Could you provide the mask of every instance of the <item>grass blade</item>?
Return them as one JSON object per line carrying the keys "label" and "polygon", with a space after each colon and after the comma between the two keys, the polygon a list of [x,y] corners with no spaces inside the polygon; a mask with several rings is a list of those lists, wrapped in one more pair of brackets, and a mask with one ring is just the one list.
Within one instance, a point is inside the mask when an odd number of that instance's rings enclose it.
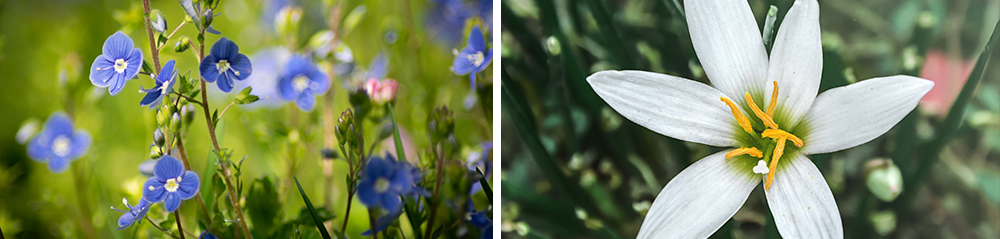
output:
{"label": "grass blade", "polygon": [[398,125],[396,120],[394,116],[394,110],[391,104],[387,104],[386,108],[389,113],[392,122],[392,126],[393,140],[396,148],[397,160],[406,161],[407,159],[405,155],[405,151],[399,134]]}
{"label": "grass blade", "polygon": [[315,209],[313,205],[307,196],[296,177],[292,176],[295,182],[301,196],[304,202],[309,210],[312,217],[318,229],[322,235],[324,239],[330,239],[331,237],[321,221],[320,220]]}
{"label": "grass blade", "polygon": [[492,192],[491,187],[486,179],[486,177],[481,170],[477,167],[476,169],[477,173],[479,173],[481,177],[480,177],[479,181],[482,187],[484,193],[485,193],[489,200],[492,205],[493,200],[492,199]]}

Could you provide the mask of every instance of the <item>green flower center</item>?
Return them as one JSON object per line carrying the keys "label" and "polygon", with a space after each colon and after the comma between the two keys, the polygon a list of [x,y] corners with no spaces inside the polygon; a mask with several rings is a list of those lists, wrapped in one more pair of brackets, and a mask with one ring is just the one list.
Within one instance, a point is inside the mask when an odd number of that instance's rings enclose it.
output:
{"label": "green flower center", "polygon": [[377,193],[383,193],[387,191],[390,185],[390,181],[387,179],[383,177],[379,177],[376,181],[374,186]]}
{"label": "green flower center", "polygon": [[782,156],[791,155],[805,145],[799,135],[805,135],[808,127],[801,123],[794,126],[785,111],[777,110],[778,90],[777,82],[774,82],[774,87],[770,102],[765,111],[754,102],[763,102],[762,93],[753,98],[749,92],[745,93],[745,100],[742,105],[746,112],[750,113],[749,117],[744,117],[740,111],[740,107],[730,99],[723,97],[719,99],[729,106],[734,116],[736,124],[734,136],[740,144],[739,148],[733,150],[726,154],[726,159],[737,158],[731,162],[755,174],[767,174],[765,185],[765,190],[769,189],[779,165],[784,165],[778,162],[788,163],[788,158],[782,162]]}
{"label": "green flower center", "polygon": [[124,59],[117,59],[115,62],[114,68],[117,73],[123,73],[128,64]]}

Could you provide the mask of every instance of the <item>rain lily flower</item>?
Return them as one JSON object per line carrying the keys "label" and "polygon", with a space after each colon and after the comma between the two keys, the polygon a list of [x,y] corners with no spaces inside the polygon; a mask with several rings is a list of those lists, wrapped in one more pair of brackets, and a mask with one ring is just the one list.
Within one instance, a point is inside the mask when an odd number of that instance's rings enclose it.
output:
{"label": "rain lily flower", "polygon": [[[375,226],[376,232],[380,232],[384,230],[389,227],[392,223],[396,221],[403,211],[403,207],[400,207],[396,210],[387,212],[376,219]],[[362,236],[369,236],[372,234],[371,229],[365,231],[360,234]]]}
{"label": "rain lily flower", "polygon": [[138,74],[142,65],[143,59],[142,51],[134,46],[132,39],[120,31],[118,31],[107,39],[102,48],[103,54],[97,57],[91,66],[90,79],[93,85],[103,88],[108,87],[110,95],[115,95],[122,90],[127,80],[130,80]]}
{"label": "rain lily flower", "polygon": [[159,105],[165,96],[172,92],[172,87],[176,81],[174,79],[177,74],[175,67],[175,60],[169,60],[163,67],[160,72],[155,78],[156,82],[156,87],[149,89],[140,88],[140,92],[145,92],[146,96],[140,101],[140,106],[148,106],[152,109]]}
{"label": "rain lily flower", "polygon": [[87,131],[80,129],[74,130],[73,122],[65,114],[59,113],[53,113],[47,120],[42,131],[28,142],[27,153],[29,157],[38,162],[46,162],[50,171],[54,173],[62,173],[68,168],[70,161],[77,159],[83,156],[91,144],[91,137]]}
{"label": "rain lily flower", "polygon": [[384,209],[391,212],[400,209],[402,202],[400,196],[418,194],[423,190],[414,185],[420,178],[419,171],[413,166],[406,162],[398,161],[390,154],[386,154],[385,157],[373,156],[365,166],[364,173],[358,185],[358,196],[362,203],[369,207],[375,207]]}
{"label": "rain lily flower", "polygon": [[330,85],[330,80],[326,73],[322,72],[317,66],[304,56],[300,55],[294,55],[289,60],[280,79],[278,84],[280,92],[282,98],[289,101],[295,101],[297,106],[304,111],[311,111],[314,107],[316,102],[315,95],[322,95],[327,91]]}
{"label": "rain lily flower", "polygon": [[186,200],[194,197],[198,192],[200,184],[198,175],[194,172],[189,170],[185,171],[182,163],[172,156],[166,155],[159,159],[154,167],[154,176],[150,178],[144,183],[142,195],[148,202],[153,203],[164,202],[165,209],[169,212],[174,212],[179,206],[182,200]]}
{"label": "rain lily flower", "polygon": [[129,210],[123,210],[115,209],[113,206],[112,209],[124,213],[118,220],[118,228],[115,229],[119,230],[124,229],[140,221],[144,218],[148,211],[150,207],[149,203],[144,199],[140,199],[138,204],[134,206],[129,204],[126,198],[123,198],[123,202]]}
{"label": "rain lily flower", "polygon": [[398,84],[396,80],[390,79],[378,80],[373,78],[367,81],[364,85],[365,90],[369,97],[375,104],[380,105],[384,105],[384,104],[394,100],[396,93]]}
{"label": "rain lily flower", "polygon": [[247,56],[239,52],[239,47],[233,42],[223,37],[214,43],[208,55],[200,62],[200,72],[202,77],[208,82],[214,82],[218,80],[218,86],[220,90],[227,93],[232,91],[236,80],[244,80],[252,74],[252,66],[251,62]]}
{"label": "rain lily flower", "polygon": [[487,49],[485,38],[479,26],[474,26],[468,37],[467,46],[459,52],[457,52],[451,68],[457,74],[462,75],[469,74],[470,78],[470,84],[474,89],[476,86],[476,73],[483,71],[490,65],[492,58],[492,49]]}
{"label": "rain lily flower", "polygon": [[677,175],[664,187],[651,206],[640,228],[638,238],[707,238],[737,212],[754,188],[763,180],[768,205],[781,235],[787,238],[843,238],[843,226],[835,199],[821,172],[805,155],[835,152],[868,142],[883,134],[915,108],[921,97],[933,87],[933,82],[910,76],[895,76],[875,78],[828,90],[817,96],[822,66],[818,3],[814,0],[797,0],[784,18],[769,58],[763,45],[759,30],[747,2],[734,0],[685,1],[685,12],[694,48],[713,87],[694,81],[662,74],[638,71],[602,71],[589,76],[587,80],[599,96],[626,118],[655,132],[678,139],[720,147],[735,148],[713,154],[694,163]]}

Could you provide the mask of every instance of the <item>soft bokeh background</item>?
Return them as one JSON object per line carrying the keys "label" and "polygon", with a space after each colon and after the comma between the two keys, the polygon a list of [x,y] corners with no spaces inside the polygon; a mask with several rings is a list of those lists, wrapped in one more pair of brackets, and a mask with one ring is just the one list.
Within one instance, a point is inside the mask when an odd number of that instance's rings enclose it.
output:
{"label": "soft bokeh background", "polygon": [[[0,186],[0,227],[7,238],[131,238],[135,228],[119,231],[113,230],[121,213],[110,210],[111,205],[122,209],[121,198],[126,196],[133,202],[139,198],[141,185],[146,179],[136,169],[148,157],[156,122],[154,111],[139,106],[139,87],[153,87],[153,82],[147,75],[129,82],[118,96],[111,97],[105,88],[94,87],[88,80],[89,69],[107,37],[120,30],[129,35],[145,55],[145,61],[151,61],[149,46],[142,20],[142,1],[0,0]],[[454,160],[462,160],[492,138],[490,118],[485,117],[466,76],[459,76],[450,71],[454,50],[463,48],[469,27],[463,20],[459,25],[444,25],[431,19],[442,11],[437,1],[402,1],[353,0],[344,2],[345,27],[351,27],[341,38],[352,51],[348,55],[359,70],[366,68],[380,51],[388,55],[388,77],[399,81],[396,116],[412,161],[425,152],[430,143],[426,133],[427,115],[434,107],[445,105],[455,111],[457,152]],[[343,160],[334,160],[334,189],[323,190],[322,158],[319,153],[325,144],[323,135],[324,103],[320,96],[315,111],[307,113],[272,97],[244,107],[234,106],[219,123],[218,131],[221,147],[232,149],[235,161],[247,155],[242,174],[245,197],[255,179],[271,175],[279,187],[281,221],[297,220],[304,205],[288,174],[295,174],[317,206],[325,205],[323,198],[334,198],[331,208],[336,217],[331,222],[338,230],[346,205],[346,188],[344,184],[347,166]],[[222,35],[206,34],[206,50],[223,35],[238,44],[241,52],[251,57],[254,64],[254,76],[229,94],[222,94],[214,83],[208,84],[211,108],[224,108],[246,84],[255,84],[254,93],[265,91],[268,72],[281,65],[275,63],[291,46],[275,32],[274,15],[285,4],[296,4],[304,9],[300,31],[295,42],[299,48],[307,48],[312,35],[328,28],[329,6],[333,1],[289,1],[223,0],[213,25]],[[85,157],[73,162],[73,167],[79,167],[79,181],[72,169],[60,174],[52,174],[44,165],[27,158],[24,145],[15,141],[15,135],[24,123],[35,121],[40,126],[49,115],[58,111],[74,113],[76,127],[89,131],[94,143]],[[199,107],[185,142],[194,170],[204,177],[208,153],[213,148]],[[159,61],[176,60],[180,73],[198,74],[197,62],[192,52],[174,53],[173,47],[178,36],[197,37],[196,29],[189,24],[178,31],[161,53]],[[150,7],[163,11],[171,30],[185,18],[184,12],[176,0],[153,0]],[[369,228],[366,208],[355,200],[347,232],[354,237]],[[335,81],[327,94],[334,94],[333,118],[350,106],[342,79]],[[180,208],[186,216],[185,229],[197,232],[194,216],[197,211],[193,201],[185,201]],[[163,237],[162,233],[146,224],[137,232],[140,237]],[[159,205],[149,213],[158,222],[166,217]],[[95,234],[85,234],[80,228],[85,220],[94,226]],[[377,152],[392,151],[391,141],[377,148]],[[489,204],[481,194],[476,204]],[[491,76],[479,81],[490,86]],[[316,230],[307,223],[301,230]],[[297,166],[290,169],[293,158]]]}
{"label": "soft bokeh background", "polygon": [[[598,97],[584,79],[596,71],[612,69],[638,69],[669,74],[708,83],[692,47],[684,18],[678,14],[684,1],[676,0],[582,0],[504,0],[501,5],[503,58],[503,97],[503,134],[502,163],[503,197],[502,212],[504,236],[535,238],[634,238],[652,201],[666,183],[694,161],[722,149],[677,140],[654,133],[623,118]],[[820,0],[820,24],[822,32],[824,66],[820,91],[874,77],[901,74],[919,76],[937,82],[915,111],[887,133],[867,144],[839,152],[810,156],[830,185],[842,217],[846,238],[1000,238],[1000,70],[1000,52],[997,47],[985,54],[993,54],[974,93],[968,95],[966,108],[954,111],[965,115],[947,127],[946,117],[1000,18],[1000,0],[888,0],[882,1]],[[719,238],[779,238],[760,186],[752,194],[741,210],[712,237]],[[902,174],[903,194],[891,201],[880,200],[874,195],[885,190],[866,186],[867,180],[884,180],[885,173],[867,174],[865,165],[877,159],[893,161]],[[778,25],[794,1],[790,0],[749,0],[760,30],[770,5],[778,7]],[[941,145],[940,151],[926,152]]]}

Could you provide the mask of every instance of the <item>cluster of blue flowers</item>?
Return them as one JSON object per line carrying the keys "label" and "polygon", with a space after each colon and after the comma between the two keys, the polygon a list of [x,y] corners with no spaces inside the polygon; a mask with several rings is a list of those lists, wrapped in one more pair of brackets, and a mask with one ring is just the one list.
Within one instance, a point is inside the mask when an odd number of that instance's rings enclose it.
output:
{"label": "cluster of blue flowers", "polygon": [[[415,184],[420,181],[422,175],[416,167],[405,161],[398,161],[391,155],[386,153],[384,157],[372,156],[364,168],[363,174],[357,189],[358,197],[362,203],[371,208],[377,208],[384,209],[385,214],[376,220],[376,230],[381,231],[390,225],[402,212],[403,197],[422,195],[426,196],[430,194]],[[370,230],[363,234],[364,235],[370,234]]]}

